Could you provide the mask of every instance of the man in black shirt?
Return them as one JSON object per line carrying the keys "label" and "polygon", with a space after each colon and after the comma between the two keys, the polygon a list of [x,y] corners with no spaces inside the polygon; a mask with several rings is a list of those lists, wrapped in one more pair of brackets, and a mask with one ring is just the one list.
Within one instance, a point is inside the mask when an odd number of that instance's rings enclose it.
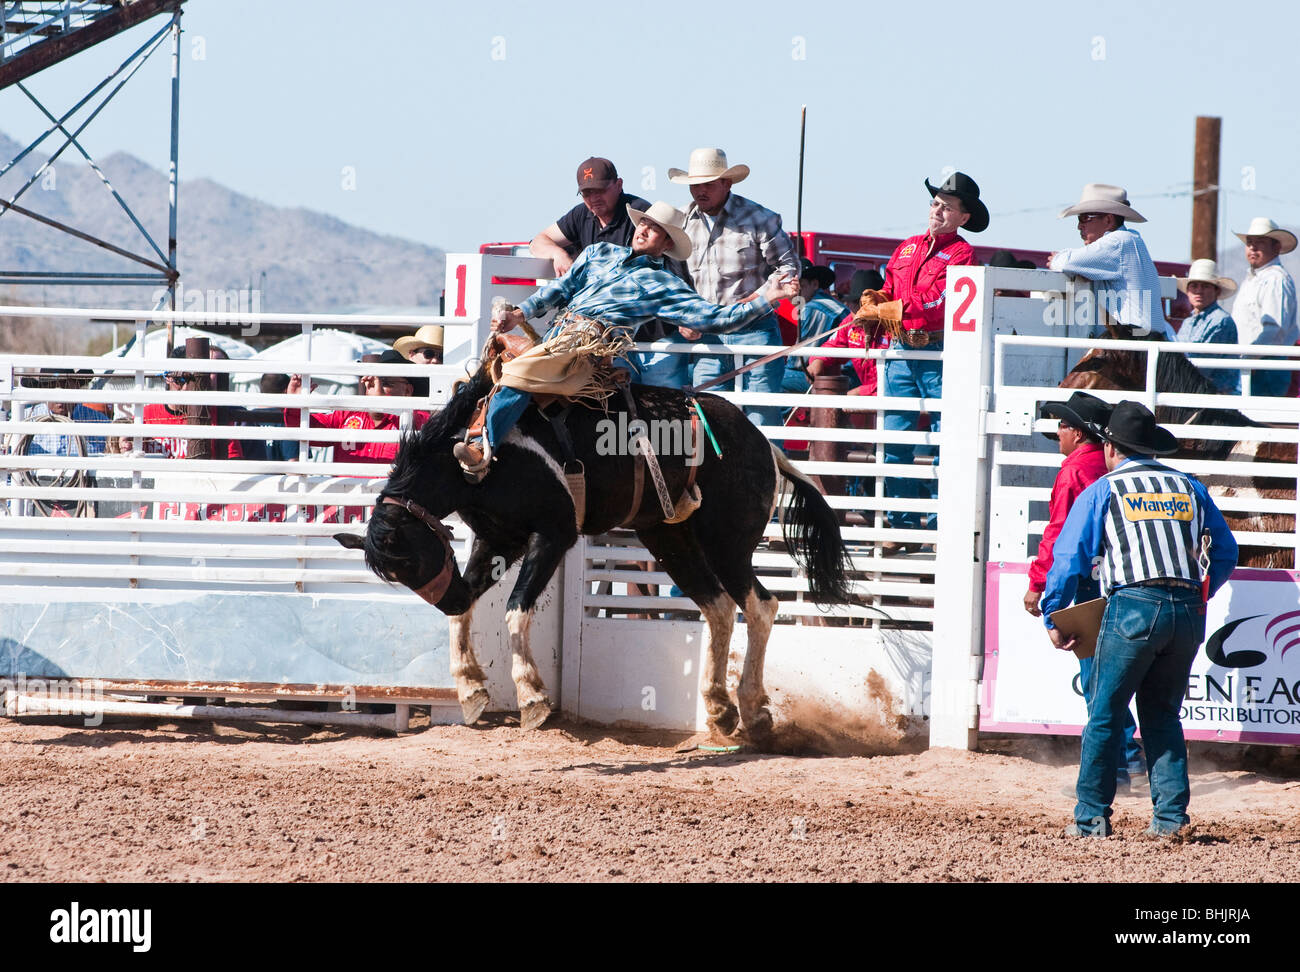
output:
{"label": "man in black shirt", "polygon": [[623,182],[608,159],[593,157],[581,163],[577,171],[578,190],[584,200],[535,237],[530,244],[531,255],[551,259],[557,277],[565,274],[581,251],[595,242],[607,242],[621,246],[630,246],[635,227],[627,214],[628,205],[643,212],[649,209],[650,202],[622,191]]}

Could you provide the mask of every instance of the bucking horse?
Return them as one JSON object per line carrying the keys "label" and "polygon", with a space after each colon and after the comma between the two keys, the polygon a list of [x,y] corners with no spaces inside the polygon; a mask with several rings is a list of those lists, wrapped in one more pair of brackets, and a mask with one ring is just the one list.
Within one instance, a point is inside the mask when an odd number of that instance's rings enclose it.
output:
{"label": "bucking horse", "polygon": [[[631,528],[669,576],[701,608],[707,627],[707,650],[700,683],[711,730],[730,736],[742,724],[751,741],[759,742],[771,734],[772,716],[763,682],[765,648],[779,603],[755,575],[751,559],[788,485],[792,498],[781,510],[782,533],[818,604],[862,603],[849,584],[850,561],[835,514],[813,482],[793,466],[734,405],[716,396],[634,384],[629,389],[639,419],[649,425],[665,422],[692,429],[702,424],[698,449],[667,450],[659,457],[665,489],[675,498],[688,491],[692,474],[701,504],[682,522],[667,522],[658,490],[638,487],[634,463],[645,464],[637,449],[609,448],[610,436],[601,436],[628,406],[613,396],[602,409],[572,405],[559,423],[532,405],[497,449],[491,472],[478,484],[467,483],[452,450],[493,381],[485,364],[419,430],[405,436],[364,535],[336,534],[343,546],[364,550],[367,566],[382,579],[407,586],[449,617],[451,670],[466,724],[476,723],[489,701],[486,678],[470,640],[470,620],[476,601],[502,577],[506,566],[523,561],[507,604],[506,621],[522,728],[537,728],[554,710],[529,648],[529,629],[536,602],[580,533],[594,536],[618,527]],[[746,619],[748,642],[735,704],[729,699],[725,680],[729,646],[737,608]],[[474,533],[465,572],[457,566],[443,519],[454,512]],[[581,520],[565,473],[575,461],[585,472],[585,506]]]}

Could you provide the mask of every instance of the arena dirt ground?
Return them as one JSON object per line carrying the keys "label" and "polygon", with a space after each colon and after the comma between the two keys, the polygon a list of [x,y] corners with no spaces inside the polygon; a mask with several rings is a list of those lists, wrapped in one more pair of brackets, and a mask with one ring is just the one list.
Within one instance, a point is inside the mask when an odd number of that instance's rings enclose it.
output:
{"label": "arena dirt ground", "polygon": [[0,720],[0,881],[39,881],[736,881],[1300,881],[1300,755],[1294,750],[1193,745],[1192,829],[1175,841],[1143,838],[1150,798],[1130,795],[1117,800],[1117,835],[1107,840],[1066,839],[1078,740],[1022,737],[983,740],[980,752],[924,751],[900,739],[857,745],[878,755],[814,755],[815,741],[786,739],[785,754],[677,752],[682,736],[557,722],[528,733],[507,716],[474,728],[421,725],[400,737],[359,730],[116,719],[89,730],[77,719]]}

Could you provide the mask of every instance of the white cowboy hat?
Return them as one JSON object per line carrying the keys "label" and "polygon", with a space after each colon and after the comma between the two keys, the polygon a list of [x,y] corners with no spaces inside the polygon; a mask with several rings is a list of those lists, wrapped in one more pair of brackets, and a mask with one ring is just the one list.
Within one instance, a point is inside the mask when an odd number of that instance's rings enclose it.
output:
{"label": "white cowboy hat", "polygon": [[667,173],[671,182],[690,185],[707,183],[724,177],[734,184],[744,180],[751,171],[747,165],[740,164],[729,167],[725,152],[717,148],[698,148],[691,152],[687,171],[670,167]]}
{"label": "white cowboy hat", "polygon": [[1273,220],[1265,217],[1254,217],[1245,232],[1233,232],[1244,244],[1249,236],[1264,236],[1277,240],[1280,244],[1280,253],[1285,254],[1295,250],[1297,245],[1297,238],[1295,234],[1278,226]]}
{"label": "white cowboy hat", "polygon": [[1146,219],[1130,206],[1126,191],[1121,187],[1112,185],[1095,183],[1086,185],[1082,191],[1080,201],[1060,212],[1060,218],[1087,213],[1101,213],[1118,215],[1131,222],[1146,222]]}
{"label": "white cowboy hat", "polygon": [[1225,297],[1233,293],[1237,288],[1236,282],[1230,278],[1218,276],[1216,261],[1212,259],[1199,259],[1192,262],[1187,277],[1176,277],[1178,289],[1186,293],[1188,282],[1201,282],[1213,284],[1219,288],[1219,296]]}
{"label": "white cowboy hat", "polygon": [[413,336],[405,336],[397,339],[394,343],[393,348],[409,360],[410,355],[421,348],[432,347],[440,350],[444,348],[444,328],[440,325],[426,325],[419,328]]}
{"label": "white cowboy hat", "polygon": [[640,211],[627,206],[628,214],[634,224],[639,224],[641,220],[647,218],[665,229],[673,241],[673,247],[666,251],[666,255],[679,260],[686,260],[692,252],[693,245],[685,229],[686,215],[666,202],[656,201],[648,210]]}

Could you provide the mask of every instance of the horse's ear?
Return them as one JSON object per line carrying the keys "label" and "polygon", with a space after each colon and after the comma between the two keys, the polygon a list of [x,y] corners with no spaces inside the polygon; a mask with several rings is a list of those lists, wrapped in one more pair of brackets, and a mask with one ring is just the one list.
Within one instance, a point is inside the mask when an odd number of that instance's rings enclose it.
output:
{"label": "horse's ear", "polygon": [[333,538],[344,547],[350,549],[364,549],[365,542],[363,537],[357,534],[343,533],[333,534]]}

